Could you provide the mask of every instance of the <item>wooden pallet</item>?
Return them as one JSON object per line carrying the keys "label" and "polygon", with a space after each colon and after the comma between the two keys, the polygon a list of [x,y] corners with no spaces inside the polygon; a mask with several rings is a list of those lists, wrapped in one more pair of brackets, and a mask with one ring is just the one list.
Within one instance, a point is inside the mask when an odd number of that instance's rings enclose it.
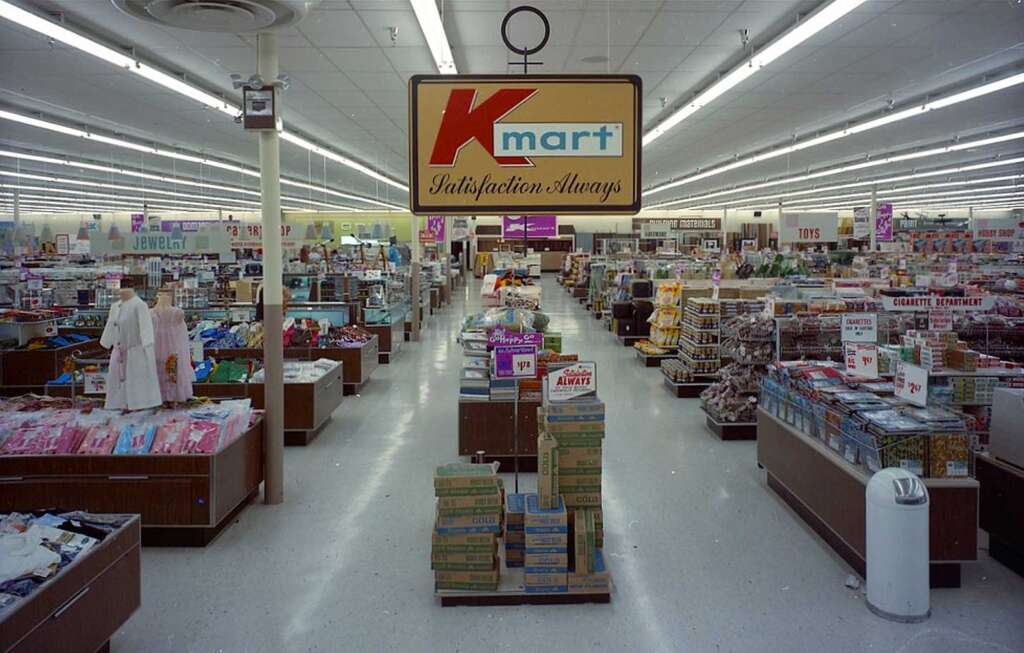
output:
{"label": "wooden pallet", "polygon": [[597,603],[602,604],[610,603],[612,593],[571,593],[567,592],[555,593],[526,593],[524,581],[524,569],[520,567],[509,568],[505,565],[503,544],[499,543],[499,551],[501,570],[499,585],[497,591],[435,590],[435,596],[440,599],[442,607],[463,606],[496,606]]}

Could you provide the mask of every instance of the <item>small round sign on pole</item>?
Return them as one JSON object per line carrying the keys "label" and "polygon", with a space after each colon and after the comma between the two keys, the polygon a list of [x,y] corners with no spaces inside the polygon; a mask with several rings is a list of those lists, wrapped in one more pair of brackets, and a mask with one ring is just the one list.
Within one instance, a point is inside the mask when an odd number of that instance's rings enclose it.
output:
{"label": "small round sign on pole", "polygon": [[[546,46],[550,36],[550,24],[545,14],[534,6],[522,5],[509,11],[503,18],[500,31],[503,42],[508,49],[522,57],[522,62],[507,62],[511,65],[522,65],[524,74],[528,74],[530,65],[543,65],[543,61],[530,62],[528,57],[539,52]],[[540,20],[543,27],[543,36],[538,44],[533,47],[516,47],[511,41],[508,30],[511,19],[519,13],[528,13],[537,16]]]}

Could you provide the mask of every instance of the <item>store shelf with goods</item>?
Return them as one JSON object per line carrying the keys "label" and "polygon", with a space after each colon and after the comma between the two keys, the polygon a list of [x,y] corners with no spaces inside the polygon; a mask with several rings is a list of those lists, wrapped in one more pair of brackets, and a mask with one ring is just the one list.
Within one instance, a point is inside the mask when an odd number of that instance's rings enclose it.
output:
{"label": "store shelf with goods", "polygon": [[[115,443],[125,432],[104,435],[102,426],[90,430],[77,453],[11,453],[11,438],[20,436],[16,433],[7,438],[0,455],[0,511],[13,511],[32,506],[64,506],[87,505],[91,511],[135,513],[141,516],[143,545],[206,546],[255,497],[263,480],[263,418],[254,413],[251,421],[239,426],[237,437],[229,431],[222,442],[205,434],[196,446],[209,453],[145,453],[130,455],[111,453],[88,453],[95,451],[117,451]],[[196,417],[183,425],[192,433],[217,433],[217,426],[209,430],[202,419]],[[175,442],[163,439],[158,427],[154,436],[146,435],[157,447]]]}
{"label": "store shelf with goods", "polygon": [[[110,640],[141,606],[142,590],[140,516],[129,514],[103,514],[75,511],[56,515],[35,511],[32,526],[53,529],[68,542],[61,546],[63,559],[51,577],[41,580],[31,593],[23,597],[5,594],[4,598],[14,601],[0,609],[0,650],[10,653],[34,653],[40,651],[109,651]],[[90,537],[80,534],[83,527],[89,529]],[[24,505],[19,512],[28,513],[30,508]],[[66,524],[68,531],[59,527]]]}

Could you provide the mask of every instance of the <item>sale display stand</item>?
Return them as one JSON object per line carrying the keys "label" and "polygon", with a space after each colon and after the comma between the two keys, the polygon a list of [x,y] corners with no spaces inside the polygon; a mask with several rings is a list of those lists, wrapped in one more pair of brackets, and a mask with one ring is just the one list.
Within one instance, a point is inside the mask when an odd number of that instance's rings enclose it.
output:
{"label": "sale display stand", "polygon": [[128,620],[141,604],[140,517],[132,515],[127,521],[62,569],[52,578],[26,597],[0,612],[0,650],[10,653],[37,653],[45,651],[83,651],[103,653],[110,651],[109,640]]}
{"label": "sale display stand", "polygon": [[93,512],[130,513],[141,515],[142,544],[158,546],[205,546],[211,542],[257,494],[263,479],[263,418],[257,416],[243,435],[213,454],[75,455],[24,455],[0,456],[0,512],[15,511],[30,506],[86,506]]}
{"label": "sale display stand", "polygon": [[[861,468],[854,466],[823,442],[802,432],[762,408],[758,410],[757,435],[757,459],[759,466],[766,470],[768,486],[774,491],[860,575],[866,572],[865,489],[871,475]],[[932,587],[959,587],[961,582],[961,563],[977,561],[979,484],[974,478],[923,478],[929,497],[929,544]]]}
{"label": "sale display stand", "polygon": [[541,403],[537,401],[487,401],[459,400],[458,405],[458,454],[471,457],[478,451],[486,452],[484,462],[500,461],[503,469],[510,469],[517,465],[522,472],[535,472],[537,468],[536,440],[538,431],[536,412]]}

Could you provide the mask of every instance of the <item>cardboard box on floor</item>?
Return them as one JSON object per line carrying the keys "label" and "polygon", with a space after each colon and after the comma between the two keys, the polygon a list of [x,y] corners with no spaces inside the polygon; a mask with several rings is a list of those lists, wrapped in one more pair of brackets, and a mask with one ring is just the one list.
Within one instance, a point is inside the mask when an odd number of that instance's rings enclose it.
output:
{"label": "cardboard box on floor", "polygon": [[570,571],[567,575],[567,591],[574,593],[609,593],[611,589],[611,578],[605,563],[602,549],[598,548],[594,552],[593,572],[582,574],[577,571]]}
{"label": "cardboard box on floor", "polygon": [[[538,490],[537,495],[529,495],[537,498],[539,508],[546,509],[554,508],[558,503],[557,499],[558,487],[558,444],[556,440],[546,435],[538,436],[537,447],[537,457],[538,469],[537,486]],[[527,507],[527,516],[530,511]]]}

